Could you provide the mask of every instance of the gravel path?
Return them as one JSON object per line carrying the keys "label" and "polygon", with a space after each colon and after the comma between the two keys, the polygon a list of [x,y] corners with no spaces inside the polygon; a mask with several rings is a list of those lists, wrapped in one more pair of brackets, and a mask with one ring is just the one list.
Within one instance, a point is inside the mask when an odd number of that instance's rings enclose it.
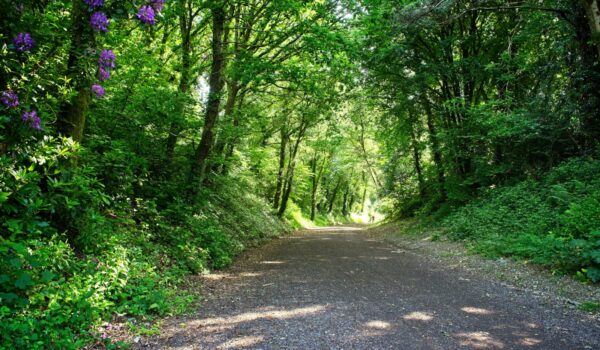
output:
{"label": "gravel path", "polygon": [[600,349],[600,326],[596,321],[564,312],[562,308],[549,308],[524,291],[516,291],[485,279],[476,279],[459,271],[438,266],[411,252],[368,238],[356,227],[336,227],[301,232],[269,243],[242,256],[229,270],[205,277],[204,293],[207,299],[195,316],[166,321],[161,335],[137,345],[141,348],[166,349],[562,349]]}

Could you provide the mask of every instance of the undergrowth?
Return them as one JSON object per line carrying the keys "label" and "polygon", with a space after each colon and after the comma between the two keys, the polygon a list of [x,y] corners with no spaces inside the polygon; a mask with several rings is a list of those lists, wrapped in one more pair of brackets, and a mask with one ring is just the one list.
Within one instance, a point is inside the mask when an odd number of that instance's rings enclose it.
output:
{"label": "undergrowth", "polygon": [[[196,294],[179,287],[187,275],[225,267],[243,249],[286,231],[288,226],[273,216],[265,202],[248,190],[253,185],[242,179],[235,180],[224,178],[211,184],[210,189],[198,194],[198,199],[191,201],[175,194],[185,192],[148,181],[146,164],[127,161],[133,155],[123,146],[112,143],[105,152],[96,150],[95,154],[86,154],[85,163],[79,159],[84,152],[69,139],[45,137],[41,142],[24,145],[17,157],[6,155],[0,157],[0,349],[75,349],[94,343],[104,343],[107,347],[116,346],[97,327],[117,315],[148,320],[158,316],[170,315],[184,312],[195,299]],[[165,201],[159,194],[166,190],[172,197]]]}
{"label": "undergrowth", "polygon": [[314,227],[332,226],[353,223],[354,221],[350,215],[345,216],[338,212],[333,212],[328,214],[324,213],[317,213],[314,220],[310,220],[310,213],[303,212],[299,206],[291,200],[288,205],[288,209],[284,216],[285,221],[292,227],[295,229],[300,229]]}
{"label": "undergrowth", "polygon": [[488,189],[480,198],[454,210],[450,214],[437,217],[434,223],[438,228],[438,234],[443,234],[453,239],[467,241],[469,247],[475,251],[491,257],[507,256],[527,260],[549,268],[557,272],[574,274],[583,281],[588,280],[594,282],[600,281],[600,176],[600,161],[583,158],[568,161],[557,166],[539,179],[529,179],[514,185]]}

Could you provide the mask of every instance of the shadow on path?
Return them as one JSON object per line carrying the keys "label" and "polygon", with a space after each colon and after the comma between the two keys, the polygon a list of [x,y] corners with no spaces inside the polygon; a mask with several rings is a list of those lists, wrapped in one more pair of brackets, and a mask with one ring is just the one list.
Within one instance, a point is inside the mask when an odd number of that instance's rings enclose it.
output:
{"label": "shadow on path", "polygon": [[[523,292],[516,292],[488,281],[465,278],[459,272],[435,266],[416,255],[367,238],[360,233],[365,227],[347,226],[308,230],[274,241],[243,256],[230,270],[205,276],[205,293],[207,297],[197,315],[188,319],[176,319],[169,323],[160,338],[154,339],[148,344],[148,348],[183,349],[590,349],[599,347],[600,331],[598,325],[570,319],[561,312],[540,304]],[[591,344],[577,342],[587,337]]]}

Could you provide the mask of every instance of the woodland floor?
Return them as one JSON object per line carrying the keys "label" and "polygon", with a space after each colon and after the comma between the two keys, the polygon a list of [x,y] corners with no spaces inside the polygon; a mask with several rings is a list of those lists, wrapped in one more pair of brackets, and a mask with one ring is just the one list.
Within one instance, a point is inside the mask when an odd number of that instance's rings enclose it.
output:
{"label": "woodland floor", "polygon": [[472,269],[426,257],[410,244],[392,244],[376,239],[377,233],[357,227],[334,227],[303,231],[275,240],[240,257],[232,267],[222,272],[202,277],[203,293],[206,299],[191,316],[168,319],[163,323],[160,335],[138,339],[133,348],[150,349],[595,349],[600,348],[600,323],[596,317],[565,306],[548,295],[529,288],[519,288],[501,281],[492,273],[482,270],[475,274]]}

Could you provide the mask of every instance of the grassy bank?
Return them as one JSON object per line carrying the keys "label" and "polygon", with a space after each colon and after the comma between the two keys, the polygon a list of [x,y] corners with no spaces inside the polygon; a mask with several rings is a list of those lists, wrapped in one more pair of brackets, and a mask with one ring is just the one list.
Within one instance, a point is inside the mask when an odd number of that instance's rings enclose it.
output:
{"label": "grassy bank", "polygon": [[445,236],[451,239],[464,241],[471,250],[490,257],[511,257],[515,259],[527,260],[548,268],[556,272],[574,274],[583,281],[600,282],[600,176],[600,161],[582,158],[568,161],[563,163],[537,179],[533,178],[510,185],[488,189],[478,198],[463,206],[452,208],[444,208],[432,216],[422,220],[422,228],[433,230],[435,237]]}
{"label": "grassy bank", "polygon": [[[44,212],[36,212],[28,222],[24,214],[14,220],[13,225],[32,227],[28,235],[9,234],[0,240],[0,283],[2,287],[0,314],[0,349],[73,349],[92,344],[104,344],[107,348],[116,347],[103,331],[115,316],[124,319],[151,320],[155,317],[182,313],[198,298],[197,292],[179,288],[187,276],[227,266],[235,256],[246,248],[286,232],[289,226],[275,217],[264,201],[247,190],[249,183],[229,181],[215,184],[211,190],[202,195],[203,200],[191,207],[175,200],[165,207],[158,208],[154,201],[138,199],[127,211],[118,207],[126,201],[117,202],[78,215],[78,237],[70,237],[48,223],[55,223],[59,220],[43,221]],[[43,194],[42,203],[51,203],[52,199]]]}

